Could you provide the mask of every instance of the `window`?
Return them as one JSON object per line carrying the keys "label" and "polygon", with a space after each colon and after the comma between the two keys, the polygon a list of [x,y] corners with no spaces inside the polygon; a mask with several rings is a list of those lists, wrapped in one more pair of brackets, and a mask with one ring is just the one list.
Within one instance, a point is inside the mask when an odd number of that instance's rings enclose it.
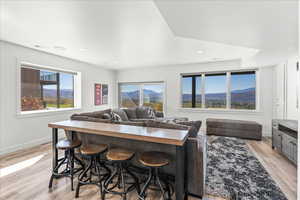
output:
{"label": "window", "polygon": [[140,92],[139,85],[125,85],[125,84],[120,86],[120,94],[121,106],[124,107],[135,107],[140,105]]}
{"label": "window", "polygon": [[205,74],[205,108],[226,108],[226,74]]}
{"label": "window", "polygon": [[255,72],[237,72],[235,73],[231,73],[231,108],[234,109],[247,109],[252,110],[256,109],[256,103],[255,105],[256,99],[256,89],[255,84],[256,86],[256,81]]}
{"label": "window", "polygon": [[256,110],[256,71],[244,71],[240,72],[232,72],[210,73],[201,73],[193,75],[183,75],[182,78],[182,96],[181,96],[183,108],[197,108],[220,109],[231,109]]}
{"label": "window", "polygon": [[192,106],[192,87],[193,77],[183,77],[182,80],[182,107],[187,108],[193,107]]}
{"label": "window", "polygon": [[20,80],[21,78],[21,91],[20,95],[21,107],[21,112],[28,111],[51,110],[59,109],[64,108],[75,108],[75,96],[74,94],[75,90],[74,83],[77,74],[73,72],[66,72],[58,71],[50,69],[37,67],[28,65],[21,65]]}
{"label": "window", "polygon": [[119,85],[119,87],[120,107],[130,107],[145,106],[149,106],[153,108],[158,111],[163,111],[163,103],[164,87],[163,83],[138,83],[130,84],[125,83]]}
{"label": "window", "polygon": [[196,107],[201,108],[202,106],[201,83],[202,79],[201,76],[187,76],[182,78],[182,107],[187,108]]}

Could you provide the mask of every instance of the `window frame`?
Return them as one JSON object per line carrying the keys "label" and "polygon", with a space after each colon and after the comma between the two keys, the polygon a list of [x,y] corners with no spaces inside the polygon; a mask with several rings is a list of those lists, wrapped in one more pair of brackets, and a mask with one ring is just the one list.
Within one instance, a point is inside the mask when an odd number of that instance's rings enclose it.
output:
{"label": "window frame", "polygon": [[143,106],[143,102],[144,100],[143,95],[143,91],[144,85],[153,85],[157,84],[158,85],[162,85],[163,87],[163,98],[162,96],[163,102],[163,110],[162,112],[166,113],[166,85],[164,81],[154,81],[152,82],[118,82],[118,89],[117,93],[118,97],[118,107],[120,108],[124,108],[121,104],[121,98],[120,91],[121,85],[135,85],[139,86],[139,105],[137,106]]}
{"label": "window frame", "polygon": [[[47,65],[36,64],[29,62],[21,61],[17,60],[17,86],[16,105],[17,116],[22,117],[28,116],[26,117],[28,117],[45,114],[43,115],[49,115],[50,113],[54,113],[61,112],[77,110],[81,109],[82,105],[81,104],[82,100],[81,91],[81,72],[74,71],[70,70],[67,70]],[[70,108],[60,108],[45,110],[22,111],[21,98],[21,71],[22,67],[30,68],[38,70],[45,70],[58,73],[65,73],[72,74],[74,75],[73,82],[74,103],[74,107]]]}
{"label": "window frame", "polygon": [[[179,109],[184,110],[191,111],[199,111],[226,112],[244,112],[255,113],[260,112],[260,98],[259,77],[259,70],[255,68],[255,69],[236,70],[216,71],[201,72],[195,73],[184,73],[180,74],[180,100]],[[255,109],[232,109],[231,106],[231,73],[245,73],[247,72],[254,72],[255,74]],[[207,75],[222,74],[226,74],[226,108],[206,108],[205,105],[205,75],[209,74]],[[183,92],[182,87],[183,81],[183,77],[198,77],[200,76],[201,78],[201,92],[202,104],[201,108],[197,107],[193,107],[187,108],[182,106],[182,98]],[[194,93],[192,89],[192,99],[196,97],[193,97],[195,93]]]}

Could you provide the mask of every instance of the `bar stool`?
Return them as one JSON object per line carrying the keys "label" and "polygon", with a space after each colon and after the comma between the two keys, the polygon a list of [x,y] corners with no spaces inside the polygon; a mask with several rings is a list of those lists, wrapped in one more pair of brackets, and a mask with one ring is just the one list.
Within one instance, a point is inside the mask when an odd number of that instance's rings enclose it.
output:
{"label": "bar stool", "polygon": [[[76,157],[74,153],[75,148],[77,148],[81,146],[81,141],[77,140],[73,140],[73,141],[65,139],[58,142],[56,146],[57,149],[66,151],[65,152],[65,156],[62,158],[58,160],[58,164],[52,172],[52,174],[49,183],[49,188],[52,188],[53,179],[55,178],[66,177],[70,177],[71,181],[71,189],[73,192],[73,180],[74,174],[84,169],[84,165],[81,160]],[[74,168],[74,161],[75,161],[81,166],[78,168]],[[66,165],[65,169],[61,172],[59,172],[59,169],[64,165]]]}
{"label": "bar stool", "polygon": [[[105,162],[101,159],[101,155],[107,150],[108,146],[105,144],[89,144],[80,147],[80,152],[83,157],[89,160],[89,162],[87,166],[83,171],[78,177],[78,183],[77,185],[75,197],[78,198],[79,196],[80,187],[84,185],[97,185],[100,189],[100,195],[102,195],[102,182],[110,176],[111,172],[111,171],[107,166],[106,168]],[[105,173],[101,173],[101,168],[102,168],[107,172]],[[92,176],[97,176],[98,180],[94,180]]]}
{"label": "bar stool", "polygon": [[[153,185],[158,185],[158,189],[162,192],[163,199],[171,199],[171,193],[170,186],[167,181],[164,181],[160,176],[159,172],[159,168],[163,167],[169,164],[170,162],[169,156],[165,154],[165,153],[153,151],[149,151],[151,152],[145,152],[141,154],[139,158],[139,162],[146,167],[149,168],[149,174],[147,180],[140,193],[139,194],[139,199],[145,200],[146,196],[146,190],[148,189],[152,189],[149,187]],[[165,198],[165,194],[167,191],[167,198]],[[150,184],[152,180],[153,184]]]}
{"label": "bar stool", "polygon": [[[104,187],[103,191],[102,200],[104,200],[107,193],[112,194],[119,195],[121,196],[123,200],[126,200],[126,197],[129,192],[135,189],[136,189],[139,194],[140,191],[139,182],[137,177],[131,172],[128,169],[128,161],[134,156],[134,152],[126,149],[118,148],[113,148],[108,151],[108,152],[106,156],[109,161],[112,161],[113,166],[115,167],[114,171],[110,177],[104,182]],[[129,178],[130,177],[132,178],[134,182],[130,183],[131,182],[126,182],[125,178]],[[116,183],[112,184],[112,183],[115,178],[117,178]],[[118,187],[118,191],[114,188]]]}

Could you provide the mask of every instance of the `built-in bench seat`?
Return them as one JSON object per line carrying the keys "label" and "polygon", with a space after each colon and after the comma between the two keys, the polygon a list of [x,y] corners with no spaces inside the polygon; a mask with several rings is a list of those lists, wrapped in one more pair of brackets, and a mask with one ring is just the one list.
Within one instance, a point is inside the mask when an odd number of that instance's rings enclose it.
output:
{"label": "built-in bench seat", "polygon": [[249,139],[261,140],[262,138],[262,125],[256,122],[250,121],[235,120],[227,119],[221,119],[209,118],[206,120],[207,134],[208,135],[214,135],[221,136],[236,137],[240,138]]}

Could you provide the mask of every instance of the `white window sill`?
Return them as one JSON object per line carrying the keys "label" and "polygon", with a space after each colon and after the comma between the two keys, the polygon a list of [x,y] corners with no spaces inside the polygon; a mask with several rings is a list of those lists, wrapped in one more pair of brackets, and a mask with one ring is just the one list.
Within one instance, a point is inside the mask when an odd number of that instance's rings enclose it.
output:
{"label": "white window sill", "polygon": [[206,113],[213,113],[220,114],[218,113],[233,114],[255,114],[253,115],[261,114],[262,112],[258,110],[242,110],[226,109],[212,109],[196,108],[179,108],[178,111],[183,112],[195,112],[195,113],[199,112]]}
{"label": "white window sill", "polygon": [[17,114],[17,118],[37,117],[44,116],[48,116],[62,114],[66,114],[66,112],[68,113],[72,111],[78,111],[82,109],[80,108],[60,108],[62,109],[45,110],[29,111],[18,112]]}

